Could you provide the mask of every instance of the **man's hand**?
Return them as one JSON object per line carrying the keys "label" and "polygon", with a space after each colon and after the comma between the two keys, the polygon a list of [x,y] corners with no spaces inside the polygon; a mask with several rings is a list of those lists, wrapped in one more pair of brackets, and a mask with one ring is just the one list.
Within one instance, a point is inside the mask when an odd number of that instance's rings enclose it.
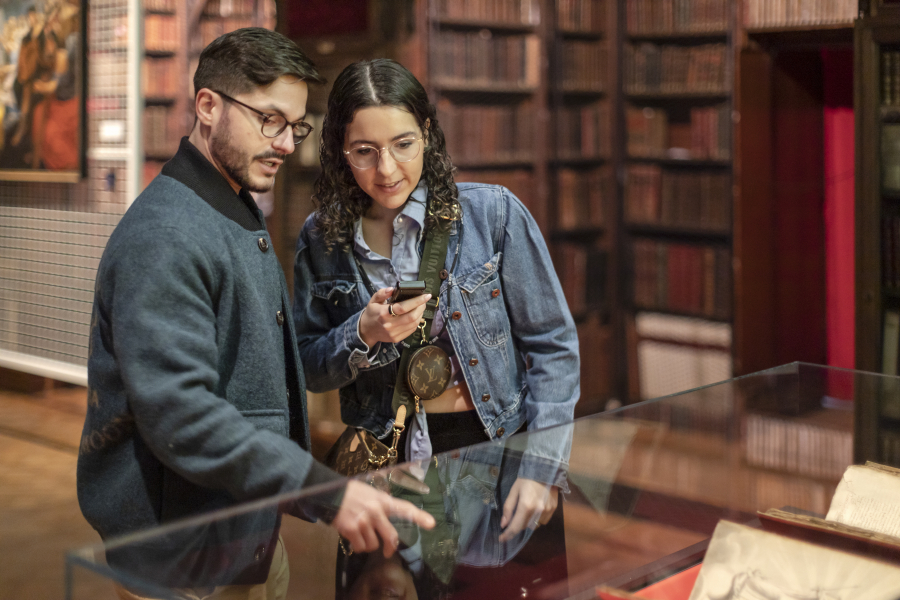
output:
{"label": "man's hand", "polygon": [[[431,294],[425,294],[391,305],[384,303],[392,296],[393,288],[381,288],[371,298],[360,317],[359,326],[359,335],[363,342],[370,347],[378,342],[395,343],[404,339],[415,331],[425,310],[425,305],[431,298]],[[389,311],[393,307],[393,314]]]}
{"label": "man's hand", "polygon": [[499,538],[499,542],[505,542],[511,539],[525,528],[536,529],[538,525],[547,524],[557,507],[559,488],[528,479],[518,478],[514,483],[504,506],[500,525],[504,530]]}
{"label": "man's hand", "polygon": [[373,552],[381,545],[385,557],[390,557],[397,547],[399,540],[398,533],[389,520],[392,515],[415,524],[425,529],[432,529],[435,525],[434,517],[407,501],[395,498],[368,485],[351,479],[347,485],[339,511],[331,524],[339,534],[348,540],[354,552]]}

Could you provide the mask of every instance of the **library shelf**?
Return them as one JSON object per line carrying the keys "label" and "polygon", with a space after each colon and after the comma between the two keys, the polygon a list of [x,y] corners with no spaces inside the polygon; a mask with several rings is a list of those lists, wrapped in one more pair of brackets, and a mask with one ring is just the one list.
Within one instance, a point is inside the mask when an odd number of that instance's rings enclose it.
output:
{"label": "library shelf", "polygon": [[725,241],[730,238],[732,233],[730,228],[714,227],[705,227],[697,225],[686,226],[678,225],[672,225],[660,223],[632,222],[626,221],[625,226],[631,233],[639,235],[647,235],[668,236],[682,238],[720,238]]}
{"label": "library shelf", "polygon": [[538,27],[534,24],[509,22],[460,19],[441,17],[436,19],[435,23],[442,28],[452,29],[479,30],[485,29],[498,32],[511,33],[534,33]]}
{"label": "library shelf", "polygon": [[642,156],[628,156],[627,159],[630,162],[649,163],[658,164],[662,166],[673,167],[720,168],[730,168],[732,164],[730,160],[710,159],[684,159],[668,157]]}
{"label": "library shelf", "polygon": [[726,40],[730,32],[726,30],[711,30],[707,31],[669,31],[647,32],[628,32],[626,35],[629,41],[636,42],[648,41],[673,42],[690,42],[710,40],[711,41],[722,41]]}

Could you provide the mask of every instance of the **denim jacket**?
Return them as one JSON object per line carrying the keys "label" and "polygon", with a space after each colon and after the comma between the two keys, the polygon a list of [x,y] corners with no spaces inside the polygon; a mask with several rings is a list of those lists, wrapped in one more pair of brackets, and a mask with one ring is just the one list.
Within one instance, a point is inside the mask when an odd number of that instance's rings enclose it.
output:
{"label": "denim jacket", "polygon": [[[440,288],[440,307],[487,439],[505,439],[526,423],[529,432],[572,420],[579,393],[579,356],[576,330],[540,230],[526,208],[509,190],[500,186],[466,183],[458,185],[463,220],[453,223],[445,268],[450,272],[458,246],[458,263]],[[366,357],[367,348],[357,335],[359,319],[371,296],[350,250],[336,247],[329,253],[311,215],[299,235],[295,257],[293,318],[309,391],[318,392],[340,389],[341,417],[347,425],[366,428],[381,439],[389,435],[393,422],[391,404],[401,346],[383,343],[377,355]],[[523,460],[520,476],[563,486],[570,440],[562,439],[528,449],[529,460]]]}

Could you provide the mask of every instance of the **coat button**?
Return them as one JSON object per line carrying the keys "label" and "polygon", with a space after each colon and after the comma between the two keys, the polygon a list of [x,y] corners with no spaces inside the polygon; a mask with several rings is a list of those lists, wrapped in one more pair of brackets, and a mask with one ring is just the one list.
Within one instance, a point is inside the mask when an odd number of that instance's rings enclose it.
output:
{"label": "coat button", "polygon": [[505,433],[505,428],[502,427],[497,430],[496,435],[498,438],[503,436]]}
{"label": "coat button", "polygon": [[452,314],[452,319],[455,320],[459,320],[461,317],[461,312],[459,311],[454,311]]}
{"label": "coat button", "polygon": [[500,290],[498,289],[494,289],[491,294],[494,299],[500,295]]}
{"label": "coat button", "polygon": [[261,544],[257,547],[253,558],[257,561],[262,561],[265,556],[266,546]]}
{"label": "coat button", "polygon": [[447,270],[443,269],[439,272],[439,276],[441,280],[445,280],[448,278],[449,274]]}
{"label": "coat button", "polygon": [[490,263],[485,263],[485,267],[488,271],[492,271],[493,269],[493,265]]}
{"label": "coat button", "polygon": [[483,394],[482,399],[481,397],[482,402],[487,402],[491,399],[491,395],[489,394]]}
{"label": "coat button", "polygon": [[264,238],[259,238],[258,241],[258,245],[259,249],[263,252],[267,252],[269,245],[268,241]]}
{"label": "coat button", "polygon": [[476,366],[478,363],[478,359],[472,358],[474,359],[470,359],[469,364],[471,366]]}
{"label": "coat button", "polygon": [[276,312],[276,320],[277,324],[279,327],[283,326],[284,322],[284,317],[283,312],[279,310],[279,311]]}

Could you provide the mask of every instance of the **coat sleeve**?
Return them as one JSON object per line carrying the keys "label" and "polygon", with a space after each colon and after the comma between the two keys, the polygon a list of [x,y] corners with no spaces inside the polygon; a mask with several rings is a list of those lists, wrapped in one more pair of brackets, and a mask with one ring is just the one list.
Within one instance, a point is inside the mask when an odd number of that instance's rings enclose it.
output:
{"label": "coat sleeve", "polygon": [[[396,352],[380,353],[378,347],[370,348],[361,340],[358,330],[360,317],[365,308],[354,312],[341,322],[334,322],[328,313],[326,302],[337,300],[342,291],[333,288],[327,298],[316,292],[317,279],[313,261],[311,244],[323,243],[312,238],[313,222],[311,216],[299,235],[296,248],[294,270],[294,295],[292,311],[299,350],[306,377],[308,389],[313,392],[323,392],[344,387],[354,382],[361,370],[374,368],[385,365],[388,355],[395,356]],[[354,288],[350,293],[363,304],[368,303],[368,293],[358,281],[348,282]]]}
{"label": "coat sleeve", "polygon": [[[542,234],[533,218],[521,202],[509,190],[502,188],[504,214],[499,239],[503,262],[500,269],[512,334],[517,348],[524,358],[527,370],[525,376],[528,392],[525,399],[526,421],[529,432],[570,423],[574,417],[574,408],[580,396],[580,363],[576,328]],[[558,483],[567,462],[571,446],[571,427],[557,427],[554,432],[529,434],[528,449],[519,474],[532,479]]]}

